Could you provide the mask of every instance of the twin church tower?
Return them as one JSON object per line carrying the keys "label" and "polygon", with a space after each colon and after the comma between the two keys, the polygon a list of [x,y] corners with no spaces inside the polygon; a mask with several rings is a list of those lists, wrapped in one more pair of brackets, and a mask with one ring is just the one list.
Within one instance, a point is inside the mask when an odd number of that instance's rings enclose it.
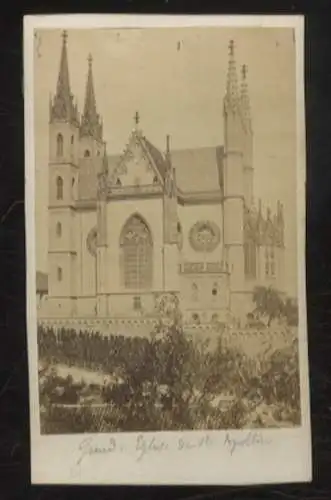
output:
{"label": "twin church tower", "polygon": [[49,188],[48,295],[40,311],[42,318],[74,321],[81,319],[110,320],[118,324],[140,324],[155,319],[157,301],[165,294],[176,294],[180,301],[184,322],[188,325],[202,325],[235,317],[243,321],[252,307],[252,291],[256,285],[272,285],[281,289],[284,263],[284,220],[282,203],[278,203],[274,213],[254,201],[253,133],[246,65],[242,67],[240,84],[237,79],[234,43],[230,41],[227,80],[223,105],[224,135],[223,142],[214,146],[185,149],[172,149],[169,135],[165,140],[164,151],[151,143],[141,129],[138,112],[123,153],[118,156],[108,154],[103,134],[103,124],[97,109],[93,78],[92,57],[89,57],[84,109],[80,116],[70,85],[67,44],[69,39],[64,31],[56,94],[50,99],[49,118]]}

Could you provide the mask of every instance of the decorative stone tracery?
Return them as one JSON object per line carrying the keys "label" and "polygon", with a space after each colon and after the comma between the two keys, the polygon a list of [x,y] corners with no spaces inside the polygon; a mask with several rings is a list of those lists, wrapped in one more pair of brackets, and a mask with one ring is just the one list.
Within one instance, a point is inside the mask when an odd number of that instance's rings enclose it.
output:
{"label": "decorative stone tracery", "polygon": [[189,240],[192,247],[195,251],[200,252],[211,252],[216,249],[220,242],[220,230],[218,226],[214,223],[210,221],[199,221],[192,227],[189,233]]}
{"label": "decorative stone tracery", "polygon": [[273,215],[268,207],[267,211],[265,216],[262,212],[262,208],[260,203],[259,209],[244,207],[244,231],[245,241],[254,241],[257,246],[261,246],[270,245],[276,247],[283,247],[284,243],[284,222],[283,207],[279,202],[277,205],[277,212]]}

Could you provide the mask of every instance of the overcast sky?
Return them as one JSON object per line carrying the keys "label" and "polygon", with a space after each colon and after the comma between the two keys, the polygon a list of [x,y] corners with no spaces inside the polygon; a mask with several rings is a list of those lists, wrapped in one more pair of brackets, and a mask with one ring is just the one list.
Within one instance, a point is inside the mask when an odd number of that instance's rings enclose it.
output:
{"label": "overcast sky", "polygon": [[[173,149],[212,146],[223,143],[223,127],[222,104],[226,82],[229,39],[235,40],[238,75],[242,64],[248,64],[248,79],[252,110],[254,138],[255,195],[274,207],[279,198],[285,205],[287,259],[287,288],[293,293],[296,287],[296,206],[294,202],[296,181],[296,153],[295,48],[291,29],[267,28],[221,28],[108,29],[68,30],[68,52],[71,89],[77,99],[80,112],[83,107],[89,52],[93,57],[93,71],[98,110],[103,117],[105,138],[109,154],[117,154],[123,150],[133,125],[133,115],[138,110],[141,117],[141,127],[146,137],[164,151],[166,133],[170,135]],[[60,30],[39,30],[35,40],[35,91],[36,193],[37,269],[47,271],[47,201],[49,95],[55,93],[62,41]]]}

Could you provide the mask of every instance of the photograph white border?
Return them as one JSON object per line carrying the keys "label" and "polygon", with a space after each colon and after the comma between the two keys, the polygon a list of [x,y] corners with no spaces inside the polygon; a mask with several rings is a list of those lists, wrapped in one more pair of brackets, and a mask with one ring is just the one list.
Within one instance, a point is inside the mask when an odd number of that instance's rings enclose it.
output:
{"label": "photograph white border", "polygon": [[[25,16],[24,21],[24,89],[25,111],[25,174],[26,196],[25,201],[27,273],[27,325],[30,401],[31,455],[31,479],[33,484],[92,484],[106,485],[115,484],[184,485],[246,485],[251,484],[309,482],[312,478],[308,353],[306,310],[305,231],[306,208],[305,199],[306,164],[304,86],[304,16],[187,16],[123,15],[53,15],[49,16]],[[263,430],[255,435],[246,430],[230,431],[199,431],[66,435],[45,436],[40,434],[38,381],[37,325],[35,230],[34,67],[34,30],[47,28],[62,29],[199,27],[286,27],[295,29],[296,55],[297,114],[297,178],[299,297],[299,346],[302,424],[300,428],[289,429]],[[82,441],[90,439],[95,452],[82,456]],[[141,458],[142,442],[150,444],[150,449]],[[112,451],[112,437],[116,438],[116,450]],[[239,443],[234,448],[228,443]]]}

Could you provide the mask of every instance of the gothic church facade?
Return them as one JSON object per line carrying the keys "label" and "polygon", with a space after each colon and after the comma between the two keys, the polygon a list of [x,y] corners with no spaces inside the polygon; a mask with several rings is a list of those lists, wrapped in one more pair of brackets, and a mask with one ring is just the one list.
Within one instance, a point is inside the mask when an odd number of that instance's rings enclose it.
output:
{"label": "gothic church facade", "polygon": [[217,320],[226,321],[231,317],[243,318],[252,308],[252,291],[256,285],[272,285],[282,290],[284,258],[284,224],[283,207],[279,202],[274,213],[254,204],[253,134],[246,68],[242,68],[240,84],[237,80],[234,44],[230,41],[227,81],[223,105],[224,131],[223,145],[187,150],[172,150],[169,135],[165,140],[164,151],[160,151],[145,137],[136,114],[135,125],[122,155],[112,156],[108,154],[103,134],[103,126],[97,107],[93,81],[92,60],[89,56],[84,110],[80,116],[70,87],[66,32],[64,33],[56,94],[50,99],[49,140],[49,187],[48,296],[40,313],[44,318],[146,318],[155,316],[155,304],[160,295],[171,292],[179,297],[184,320],[187,324],[210,323]]}

